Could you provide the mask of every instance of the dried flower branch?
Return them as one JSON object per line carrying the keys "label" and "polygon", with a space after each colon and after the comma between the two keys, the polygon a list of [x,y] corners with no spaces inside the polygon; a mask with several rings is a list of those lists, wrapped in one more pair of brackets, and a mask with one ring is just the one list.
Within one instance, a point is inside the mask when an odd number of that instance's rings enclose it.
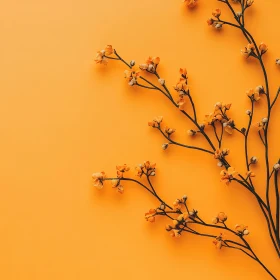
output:
{"label": "dried flower branch", "polygon": [[[264,43],[257,44],[254,38],[245,26],[245,11],[254,4],[254,0],[218,0],[226,5],[233,16],[235,23],[222,20],[222,9],[215,9],[212,13],[212,17],[207,20],[207,24],[217,29],[229,26],[239,29],[247,41],[247,45],[241,50],[241,54],[247,59],[256,59],[261,67],[264,79],[264,86],[260,85],[254,88],[247,90],[246,94],[250,102],[250,109],[246,110],[248,117],[248,122],[245,127],[239,128],[230,115],[231,104],[216,102],[213,111],[205,115],[204,121],[199,121],[195,103],[188,84],[187,70],[183,67],[179,71],[180,76],[174,87],[174,91],[179,95],[176,99],[167,85],[166,80],[161,77],[158,70],[160,62],[160,57],[150,57],[143,63],[139,65],[139,72],[135,66],[135,61],[126,62],[110,44],[103,50],[98,52],[95,61],[101,64],[107,64],[109,60],[117,60],[125,64],[128,68],[125,72],[125,76],[130,86],[136,86],[159,92],[165,96],[170,102],[175,107],[182,113],[193,126],[187,131],[188,135],[194,137],[201,135],[208,147],[193,146],[173,140],[175,129],[163,125],[163,117],[154,118],[148,125],[158,130],[167,142],[162,145],[162,149],[165,150],[174,145],[189,149],[194,149],[211,155],[217,161],[217,165],[223,169],[220,173],[222,182],[229,186],[233,181],[246,189],[257,201],[267,224],[270,237],[276,252],[280,258],[280,207],[278,182],[279,178],[278,173],[280,169],[280,160],[271,167],[269,160],[269,145],[268,136],[271,113],[280,93],[280,86],[272,102],[267,72],[263,60],[263,56],[268,50],[268,46]],[[161,203],[160,207],[147,212],[146,219],[151,222],[155,221],[156,216],[166,216],[176,223],[167,227],[174,237],[179,237],[184,231],[204,236],[213,237],[212,235],[200,233],[189,226],[194,223],[204,226],[210,226],[199,218],[196,211],[190,212],[182,199],[176,200],[173,208],[167,205],[157,194],[150,180],[150,176],[155,175],[155,170],[149,170],[145,164],[138,167],[137,171],[139,177],[146,176],[149,183],[148,187],[136,180],[129,178],[105,178],[103,173],[97,173],[93,176],[96,187],[101,188],[101,182],[112,180],[116,189],[122,194],[123,190],[121,182],[126,180],[136,182],[157,198]],[[248,139],[250,133],[254,133],[259,136],[264,148],[264,156],[266,176],[264,185],[266,192],[264,200],[256,190],[254,184],[255,173],[253,169],[255,164],[260,160],[249,154]],[[211,227],[220,228],[238,235],[243,243],[234,244],[224,239],[223,235],[216,236],[214,241],[217,248],[227,247],[237,249],[242,251],[262,265],[271,276],[276,279],[258,259],[243,236],[248,233],[248,229],[241,225],[237,226],[234,232],[225,225],[226,217],[222,211],[215,219],[216,224],[222,222],[223,226],[211,225]],[[243,135],[246,170],[236,170],[228,160],[229,149],[223,147],[223,138],[224,132],[233,135],[234,131]],[[255,103],[265,101],[267,109],[266,115],[256,125],[252,125],[256,108]],[[270,199],[272,179],[273,174],[275,191],[276,211],[273,212]],[[141,71],[157,78],[159,85],[155,84],[149,79],[141,75]],[[188,7],[194,7],[197,1],[185,1]],[[235,11],[232,4],[239,4],[241,11]],[[181,214],[180,218],[173,218],[173,214]],[[280,59],[276,59],[276,64],[280,66]],[[186,213],[181,211],[181,206],[185,207]],[[171,211],[164,211],[167,206]],[[186,105],[191,105],[191,111]],[[240,247],[235,248],[234,245],[239,245]]]}
{"label": "dried flower branch", "polygon": [[[220,250],[224,247],[226,248],[238,250],[242,252],[261,265],[270,276],[274,279],[277,279],[260,260],[254,252],[245,237],[250,233],[247,226],[242,224],[238,224],[232,229],[225,224],[228,218],[224,212],[219,212],[212,221],[212,224],[206,222],[198,215],[198,211],[194,209],[190,210],[187,204],[187,196],[185,195],[181,198],[177,198],[173,203],[171,207],[158,195],[152,182],[151,177],[155,176],[155,165],[147,161],[136,166],[136,176],[142,178],[143,175],[147,180],[148,186],[139,180],[128,177],[124,177],[124,173],[130,169],[125,165],[121,166],[117,166],[117,178],[106,178],[105,173],[95,173],[92,175],[95,185],[98,189],[107,181],[111,181],[113,188],[119,187],[123,181],[131,181],[143,188],[155,197],[160,204],[157,208],[152,208],[146,212],[144,216],[146,220],[151,223],[156,222],[157,217],[163,216],[170,220],[170,223],[166,225],[166,231],[170,232],[171,237],[180,238],[184,233],[188,233],[200,236],[211,238],[216,248]],[[208,228],[219,229],[220,233],[216,235],[204,231]],[[227,233],[234,237],[239,239],[239,242],[231,239],[225,238],[225,233]],[[122,191],[116,190],[120,193],[123,193],[123,186]],[[121,177],[119,173],[121,169],[122,171]],[[194,225],[198,226],[198,229],[193,227]]]}
{"label": "dried flower branch", "polygon": [[[252,57],[258,60],[263,73],[265,84],[265,88],[259,85],[254,91],[250,90],[246,93],[252,102],[252,107],[250,115],[250,120],[247,131],[245,135],[245,150],[247,169],[249,172],[248,155],[248,145],[247,140],[249,131],[251,124],[254,106],[253,102],[260,100],[260,95],[265,95],[267,106],[267,116],[262,119],[257,125],[259,130],[259,135],[261,140],[264,145],[265,149],[266,177],[266,206],[264,210],[267,211],[267,219],[271,238],[278,256],[280,256],[280,238],[279,233],[276,228],[275,223],[279,223],[279,199],[276,198],[277,205],[275,218],[273,218],[270,200],[270,175],[269,152],[268,131],[272,108],[278,98],[279,92],[279,88],[273,102],[271,104],[269,85],[267,73],[262,57],[266,53],[268,49],[267,45],[263,42],[258,46],[254,38],[245,27],[244,19],[245,15],[245,10],[251,6],[254,2],[253,0],[241,1],[233,1],[241,3],[242,10],[241,13],[236,13],[232,6],[228,0],[219,0],[217,1],[225,3],[233,15],[238,25],[231,25],[241,30],[248,42],[248,45],[240,52],[247,58]],[[252,186],[252,181],[250,181],[250,182]]]}

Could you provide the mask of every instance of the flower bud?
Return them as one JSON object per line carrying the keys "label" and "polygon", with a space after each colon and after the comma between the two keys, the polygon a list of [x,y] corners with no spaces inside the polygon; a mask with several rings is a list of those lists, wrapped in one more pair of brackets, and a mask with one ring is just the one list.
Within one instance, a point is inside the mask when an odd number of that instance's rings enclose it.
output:
{"label": "flower bud", "polygon": [[238,12],[236,12],[236,16],[239,17],[243,16],[242,15],[242,12],[240,11]]}
{"label": "flower bud", "polygon": [[148,64],[140,64],[139,67],[141,70],[147,70],[148,68]]}
{"label": "flower bud", "polygon": [[158,78],[158,82],[163,86],[165,84],[165,80],[160,78],[159,80]]}
{"label": "flower bud", "polygon": [[258,158],[254,156],[252,158],[251,156],[250,163],[252,164],[256,164],[258,162]]}
{"label": "flower bud", "polygon": [[185,202],[187,200],[187,196],[185,195],[184,194],[182,198]]}
{"label": "flower bud", "polygon": [[213,16],[217,18],[219,18],[221,14],[221,10],[219,9],[215,9],[212,13]]}
{"label": "flower bud", "polygon": [[136,84],[137,82],[135,78],[132,78],[128,84],[128,85],[132,86]]}
{"label": "flower bud", "polygon": [[243,232],[243,235],[248,235],[249,234],[249,230],[247,229],[246,228]]}
{"label": "flower bud", "polygon": [[214,19],[210,18],[207,20],[207,24],[210,25],[208,26],[213,25],[214,21],[215,23]]}
{"label": "flower bud", "polygon": [[187,7],[191,9],[195,7],[197,5],[197,1],[199,0],[185,0],[182,2],[186,2],[187,3]]}
{"label": "flower bud", "polygon": [[192,130],[188,130],[187,133],[189,136],[194,136],[196,133],[196,131]]}
{"label": "flower bud", "polygon": [[148,67],[148,71],[153,72],[154,70],[154,66],[151,64],[149,64]]}
{"label": "flower bud", "polygon": [[162,145],[162,149],[165,150],[168,148],[169,144],[168,143],[165,143]]}
{"label": "flower bud", "polygon": [[214,25],[215,29],[221,29],[223,25],[220,23],[215,23]]}
{"label": "flower bud", "polygon": [[132,68],[135,64],[135,60],[131,60],[130,62],[130,66],[132,66]]}
{"label": "flower bud", "polygon": [[251,116],[252,113],[251,110],[246,110],[246,114],[249,116]]}
{"label": "flower bud", "polygon": [[111,181],[112,187],[116,187],[120,184],[120,180],[119,179],[115,179]]}
{"label": "flower bud", "polygon": [[195,218],[198,212],[197,210],[192,210],[194,211],[189,211],[189,216],[193,217],[194,218]]}
{"label": "flower bud", "polygon": [[254,0],[247,0],[246,5],[247,3],[248,8],[249,7],[254,3]]}
{"label": "flower bud", "polygon": [[279,171],[280,169],[280,164],[278,163],[276,163],[273,168],[275,169],[273,170]]}
{"label": "flower bud", "polygon": [[223,212],[219,212],[221,213],[218,213],[217,217],[220,223],[221,222],[225,222],[227,219],[227,215]]}
{"label": "flower bud", "polygon": [[221,102],[217,102],[214,107],[217,108],[222,108],[222,103]]}
{"label": "flower bud", "polygon": [[262,121],[263,123],[267,123],[268,122],[268,118],[263,118]]}
{"label": "flower bud", "polygon": [[276,59],[276,64],[279,65],[280,65],[280,59]]}
{"label": "flower bud", "polygon": [[155,176],[156,174],[153,170],[150,174],[150,176]]}
{"label": "flower bud", "polygon": [[264,87],[260,85],[255,88],[255,92],[259,93],[260,94],[264,94],[265,92]]}
{"label": "flower bud", "polygon": [[166,207],[165,204],[162,203],[160,206],[161,211],[162,210],[165,210]]}
{"label": "flower bud", "polygon": [[152,223],[154,223],[156,219],[155,220],[155,216],[151,216],[146,219],[146,220]]}
{"label": "flower bud", "polygon": [[221,152],[223,156],[227,156],[230,152],[231,151],[227,148],[223,148]]}
{"label": "flower bud", "polygon": [[217,164],[218,167],[223,167],[223,164],[220,160]]}
{"label": "flower bud", "polygon": [[201,130],[204,130],[205,126],[205,124],[200,124],[199,126]]}
{"label": "flower bud", "polygon": [[261,53],[262,54],[266,53],[268,49],[267,45],[266,44],[262,42],[259,47],[259,49]]}

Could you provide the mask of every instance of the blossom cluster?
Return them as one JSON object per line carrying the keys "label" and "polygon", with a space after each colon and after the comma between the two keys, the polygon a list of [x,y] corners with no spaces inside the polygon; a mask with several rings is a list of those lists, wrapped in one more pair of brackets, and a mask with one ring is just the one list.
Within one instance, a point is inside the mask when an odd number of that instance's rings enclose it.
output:
{"label": "blossom cluster", "polygon": [[184,0],[182,1],[186,3],[188,8],[194,8],[197,4],[198,0]]}
{"label": "blossom cluster", "polygon": [[151,163],[150,161],[146,161],[142,164],[139,164],[136,168],[137,173],[136,175],[141,178],[144,173],[147,176],[155,176],[156,174],[156,163]]}
{"label": "blossom cluster", "polygon": [[[102,189],[104,185],[104,181],[109,180],[111,181],[112,187],[116,189],[117,191],[118,192],[122,194],[124,192],[124,188],[122,184],[122,181],[124,181],[124,174],[130,170],[130,166],[129,168],[125,163],[124,165],[120,165],[116,166],[116,178],[107,178],[106,174],[102,170],[102,172],[93,173],[92,175],[93,181],[93,185],[98,189]],[[150,161],[146,161],[142,164],[139,164],[139,165],[135,167],[136,172],[135,175],[141,178],[144,174],[149,177],[150,176],[155,176],[156,174],[156,163],[151,163]]]}
{"label": "blossom cluster", "polygon": [[232,134],[235,126],[234,120],[228,117],[227,112],[228,111],[230,110],[231,106],[230,102],[229,104],[225,103],[225,104],[221,102],[217,102],[214,106],[214,108],[213,112],[209,113],[210,114],[205,115],[204,124],[213,126],[216,123],[214,122],[219,122],[223,125],[224,129],[227,133]]}
{"label": "blossom cluster", "polygon": [[188,212],[183,212],[183,213],[177,216],[178,217],[174,219],[173,218],[171,226],[170,224],[166,225],[166,230],[172,232],[169,234],[173,237],[177,237],[176,238],[180,237],[182,232],[182,228],[184,228],[189,220],[190,220],[190,216]]}
{"label": "blossom cluster", "polygon": [[114,49],[113,49],[112,45],[107,45],[104,50],[98,51],[96,57],[94,61],[97,63],[102,64],[103,64],[107,65],[108,61],[108,56],[112,55],[114,53]]}
{"label": "blossom cluster", "polygon": [[179,98],[177,102],[177,107],[178,105],[179,110],[184,110],[186,101],[185,98],[189,93],[188,79],[187,74],[187,70],[184,68],[180,68],[179,73],[180,73],[180,77],[178,81],[174,87],[174,89],[178,92]]}

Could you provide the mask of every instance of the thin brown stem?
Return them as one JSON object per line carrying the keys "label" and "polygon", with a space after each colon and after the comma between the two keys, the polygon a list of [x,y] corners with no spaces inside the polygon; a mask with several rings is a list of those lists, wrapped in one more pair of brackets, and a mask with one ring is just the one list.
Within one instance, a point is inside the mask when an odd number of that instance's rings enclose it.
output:
{"label": "thin brown stem", "polygon": [[186,148],[191,149],[199,150],[207,153],[214,154],[214,152],[204,149],[199,147],[193,146],[182,144],[173,140],[169,137],[162,131],[161,127],[158,127],[158,129],[164,137],[166,139],[170,142],[168,143],[171,144],[179,146]]}

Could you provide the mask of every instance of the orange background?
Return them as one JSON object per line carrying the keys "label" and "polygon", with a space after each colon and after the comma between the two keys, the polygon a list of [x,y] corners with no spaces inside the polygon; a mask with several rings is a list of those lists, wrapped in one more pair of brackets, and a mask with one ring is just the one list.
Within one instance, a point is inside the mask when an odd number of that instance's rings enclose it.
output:
{"label": "orange background", "polygon": [[[229,217],[228,225],[233,226],[237,223],[248,223],[251,233],[247,238],[261,259],[280,278],[279,262],[271,244],[263,217],[254,199],[238,185],[225,186],[219,182],[219,169],[212,157],[202,153],[173,147],[164,152],[160,147],[165,141],[158,133],[147,126],[147,121],[158,115],[164,115],[166,123],[177,129],[175,138],[187,143],[206,144],[199,136],[192,142],[185,131],[193,127],[166,99],[155,92],[129,87],[123,77],[124,65],[111,61],[107,67],[94,65],[93,59],[97,50],[111,43],[126,60],[134,59],[141,64],[149,55],[161,57],[159,71],[170,87],[177,81],[179,67],[187,67],[193,97],[198,105],[198,114],[202,119],[204,114],[210,112],[217,101],[233,102],[231,113],[240,128],[248,120],[244,112],[250,105],[244,91],[263,82],[259,65],[250,59],[246,61],[240,55],[240,50],[246,43],[240,32],[226,27],[220,33],[206,26],[205,20],[210,16],[212,9],[223,5],[214,0],[200,2],[197,8],[190,12],[181,1],[141,0],[101,1],[77,0],[43,1],[27,0],[23,1],[3,1],[0,13],[1,48],[0,156],[1,193],[0,198],[1,219],[0,226],[0,278],[5,280],[86,279],[167,279],[181,277],[195,279],[270,279],[261,267],[243,254],[230,250],[216,251],[210,239],[188,235],[174,241],[164,229],[165,220],[152,225],[145,222],[143,215],[148,209],[157,206],[157,202],[135,184],[125,184],[124,196],[115,193],[108,183],[101,192],[92,187],[91,173],[103,170],[110,175],[115,175],[115,165],[126,163],[133,166],[146,160],[157,161],[158,167],[155,182],[158,191],[169,203],[187,193],[190,207],[198,209],[201,216],[209,222],[218,211],[226,211]],[[280,1],[258,0],[247,13],[247,25],[259,43],[264,40],[270,47],[265,60],[270,77],[272,94],[276,92],[280,73],[273,62],[280,53],[280,37],[277,30],[280,6]],[[225,146],[231,148],[230,160],[239,171],[245,171],[242,138],[236,134],[225,138]],[[252,133],[250,154],[260,157],[260,164],[256,169],[258,190],[263,189],[263,154],[258,136]],[[280,107],[278,101],[271,125],[271,164],[279,157],[279,124],[275,113]],[[264,98],[258,108],[259,119],[265,106]]]}

